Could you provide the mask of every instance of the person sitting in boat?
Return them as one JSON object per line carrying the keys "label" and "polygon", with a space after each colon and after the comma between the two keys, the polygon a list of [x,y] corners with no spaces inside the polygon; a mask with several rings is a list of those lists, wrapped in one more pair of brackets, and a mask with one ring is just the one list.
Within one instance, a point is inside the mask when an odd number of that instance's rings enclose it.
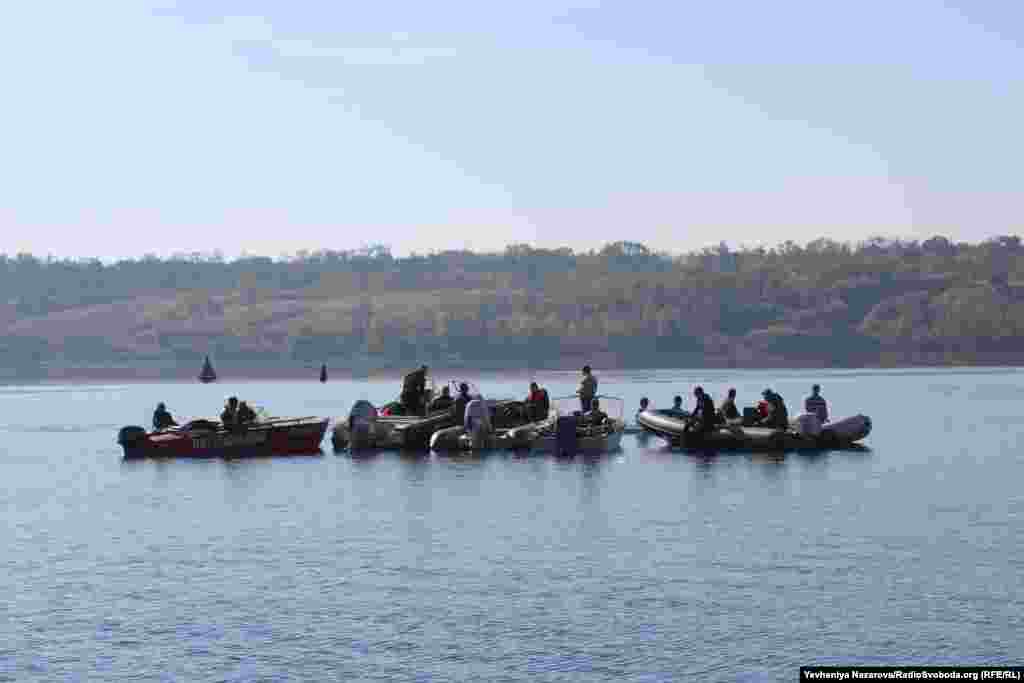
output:
{"label": "person sitting in boat", "polygon": [[812,393],[805,401],[805,412],[816,415],[822,424],[827,423],[829,418],[828,413],[827,402],[820,394],[820,385],[814,384],[812,387]]}
{"label": "person sitting in boat", "polygon": [[469,393],[469,385],[464,382],[459,384],[459,393],[454,402],[455,412],[455,416],[459,424],[463,424],[465,420],[466,410],[468,404],[472,399]]}
{"label": "person sitting in boat", "polygon": [[540,388],[537,382],[530,382],[530,392],[526,400],[525,411],[525,417],[530,421],[539,421],[544,419],[548,416],[550,409],[550,401],[548,393],[545,389]]}
{"label": "person sitting in boat", "polygon": [[641,413],[647,410],[649,406],[649,399],[646,397],[642,397],[640,401],[640,406],[636,413],[636,417],[639,417],[640,413]]}
{"label": "person sitting in boat", "polygon": [[715,430],[718,420],[713,401],[710,395],[705,392],[702,387],[699,386],[694,389],[694,396],[696,400],[696,407],[692,414],[692,420],[690,424],[690,429],[703,433],[709,433]]}
{"label": "person sitting in boat", "polygon": [[583,415],[583,421],[585,425],[594,426],[600,426],[604,424],[608,421],[608,416],[600,408],[600,404],[599,399],[595,398],[591,402],[591,410]]}
{"label": "person sitting in boat", "polygon": [[221,422],[226,429],[232,429],[237,423],[237,418],[239,403],[237,397],[232,396],[227,401],[224,409],[221,414]]}
{"label": "person sitting in boat", "polygon": [[735,388],[730,388],[728,392],[727,398],[722,404],[719,409],[720,414],[723,420],[727,423],[742,418],[735,404],[735,400],[737,392]]}
{"label": "person sitting in boat", "polygon": [[251,424],[255,422],[257,417],[255,412],[244,400],[238,404],[236,419],[236,424],[239,426],[243,426]]}
{"label": "person sitting in boat", "polygon": [[429,408],[430,412],[437,412],[450,409],[455,401],[451,396],[449,387],[447,385],[443,387],[440,395],[432,401]]}
{"label": "person sitting in boat", "polygon": [[682,406],[683,400],[681,396],[678,395],[673,398],[673,406],[668,410],[672,413],[676,415],[682,416],[687,415]]}
{"label": "person sitting in boat", "polygon": [[406,414],[417,415],[422,411],[426,392],[426,377],[428,370],[428,365],[422,365],[419,369],[412,372],[405,376],[400,400],[405,410]]}
{"label": "person sitting in boat", "polygon": [[153,415],[153,425],[154,431],[158,431],[166,429],[172,426],[178,426],[172,415],[168,411],[164,403],[160,402],[156,408]]}
{"label": "person sitting in boat", "polygon": [[769,413],[767,417],[762,419],[759,424],[763,426],[772,427],[778,429],[789,429],[788,411],[781,395],[767,388],[762,394],[769,407]]}

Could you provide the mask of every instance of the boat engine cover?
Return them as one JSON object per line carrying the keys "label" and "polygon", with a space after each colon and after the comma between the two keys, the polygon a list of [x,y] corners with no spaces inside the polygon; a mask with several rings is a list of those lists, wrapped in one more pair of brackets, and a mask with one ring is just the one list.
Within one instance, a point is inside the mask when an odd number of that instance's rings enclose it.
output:
{"label": "boat engine cover", "polygon": [[822,426],[821,422],[817,415],[810,413],[802,413],[795,420],[795,427],[797,432],[802,435],[815,437],[821,434]]}
{"label": "boat engine cover", "polygon": [[118,444],[122,445],[134,443],[145,439],[147,435],[146,431],[143,427],[131,425],[123,427],[119,430],[118,439]]}
{"label": "boat engine cover", "polygon": [[560,416],[557,420],[555,438],[556,453],[559,455],[575,455],[577,448],[577,436],[576,432],[577,426],[576,418],[573,416]]}

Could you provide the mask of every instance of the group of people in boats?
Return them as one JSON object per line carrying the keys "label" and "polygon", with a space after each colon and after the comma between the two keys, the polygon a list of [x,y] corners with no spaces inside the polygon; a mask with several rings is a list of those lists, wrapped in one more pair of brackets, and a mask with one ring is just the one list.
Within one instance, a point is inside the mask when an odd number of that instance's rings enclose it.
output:
{"label": "group of people in boats", "polygon": [[[450,388],[446,385],[435,398],[428,401],[427,377],[429,369],[426,364],[405,375],[398,404],[388,407],[385,414],[425,415],[454,409],[456,420],[471,432],[477,422],[491,422],[482,396],[471,396],[468,384],[460,383],[457,396],[452,396]],[[581,421],[586,424],[603,424],[608,416],[600,409],[600,401],[596,398],[598,383],[588,364],[583,367],[580,386],[577,392],[581,406]],[[516,417],[526,422],[541,421],[549,415],[551,404],[549,393],[534,380],[529,385],[528,393],[521,404],[509,407]]]}
{"label": "group of people in boats", "polygon": [[[255,411],[244,401],[240,401],[236,396],[228,398],[220,417],[222,425],[228,430],[246,426],[255,422],[257,418]],[[153,413],[153,431],[161,431],[178,425],[164,403],[160,402]]]}
{"label": "group of people in boats", "polygon": [[[722,426],[739,425],[744,419],[735,403],[737,393],[735,388],[730,388],[726,398],[716,411],[713,399],[701,386],[694,388],[696,406],[692,412],[685,411],[682,407],[682,396],[674,396],[673,407],[666,412],[677,414],[688,421],[687,430],[705,433],[714,431]],[[762,400],[757,404],[754,425],[778,429],[785,429],[789,427],[789,413],[782,396],[768,387],[762,393]],[[805,412],[814,415],[823,424],[829,421],[827,402],[821,394],[821,385],[813,384],[811,395],[806,398],[804,404]],[[649,399],[645,397],[641,399],[638,414],[648,409],[650,404]]]}

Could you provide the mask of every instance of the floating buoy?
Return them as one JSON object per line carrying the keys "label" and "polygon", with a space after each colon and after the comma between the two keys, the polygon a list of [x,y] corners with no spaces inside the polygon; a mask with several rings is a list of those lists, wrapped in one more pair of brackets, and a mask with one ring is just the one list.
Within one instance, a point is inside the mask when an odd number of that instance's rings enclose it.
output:
{"label": "floating buoy", "polygon": [[209,356],[206,356],[204,364],[201,373],[198,378],[200,382],[205,383],[216,382],[217,376],[212,366]]}

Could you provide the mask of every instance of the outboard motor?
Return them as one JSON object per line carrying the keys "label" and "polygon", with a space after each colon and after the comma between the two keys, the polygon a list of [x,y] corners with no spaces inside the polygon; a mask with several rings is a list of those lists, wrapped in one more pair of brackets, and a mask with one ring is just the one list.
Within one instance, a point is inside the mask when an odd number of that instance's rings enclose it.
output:
{"label": "outboard motor", "polygon": [[350,413],[349,421],[349,441],[352,448],[360,448],[371,447],[375,445],[377,410],[369,401],[361,400],[355,403]]}
{"label": "outboard motor", "polygon": [[137,426],[125,426],[120,429],[118,435],[117,444],[124,446],[129,446],[141,441],[146,439],[147,433],[143,427]]}
{"label": "outboard motor", "polygon": [[555,440],[555,450],[557,455],[568,456],[575,456],[577,449],[577,424],[575,416],[559,416],[556,423]]}
{"label": "outboard motor", "polygon": [[803,413],[798,416],[795,421],[795,430],[803,436],[810,437],[818,437],[821,433],[822,429],[822,425],[817,415],[812,413]]}

